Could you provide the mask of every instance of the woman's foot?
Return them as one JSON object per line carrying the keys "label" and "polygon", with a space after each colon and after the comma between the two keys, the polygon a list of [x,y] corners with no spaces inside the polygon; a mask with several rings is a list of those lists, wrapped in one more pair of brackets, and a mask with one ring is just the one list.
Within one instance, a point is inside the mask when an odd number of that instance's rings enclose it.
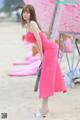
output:
{"label": "woman's foot", "polygon": [[40,112],[42,117],[46,117],[49,111],[48,109],[40,109]]}
{"label": "woman's foot", "polygon": [[40,120],[41,119],[41,115],[40,111],[38,111],[34,113],[35,120]]}
{"label": "woman's foot", "polygon": [[43,111],[45,110],[41,110],[37,112],[34,114],[36,120],[39,120],[41,118],[45,118],[47,115],[49,111],[50,110]]}

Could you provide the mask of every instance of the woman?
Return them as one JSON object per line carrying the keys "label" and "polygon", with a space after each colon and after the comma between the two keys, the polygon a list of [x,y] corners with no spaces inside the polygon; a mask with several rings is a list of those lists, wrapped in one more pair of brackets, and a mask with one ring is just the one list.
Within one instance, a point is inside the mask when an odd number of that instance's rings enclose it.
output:
{"label": "woman", "polygon": [[24,7],[22,11],[22,23],[28,30],[27,34],[24,37],[24,39],[35,44],[36,45],[41,57],[42,64],[42,68],[40,80],[40,88],[39,90],[40,98],[42,98],[42,105],[40,111],[41,112],[39,112],[42,117],[46,116],[46,115],[48,112],[49,111],[48,106],[48,99],[49,97],[54,95],[55,92],[66,92],[66,88],[64,83],[63,76],[60,69],[58,62],[58,57],[57,59],[58,53],[58,48],[55,42],[47,40],[46,36],[42,33],[41,29],[37,21],[36,16],[35,10],[33,6],[31,5],[28,5],[24,6]]}

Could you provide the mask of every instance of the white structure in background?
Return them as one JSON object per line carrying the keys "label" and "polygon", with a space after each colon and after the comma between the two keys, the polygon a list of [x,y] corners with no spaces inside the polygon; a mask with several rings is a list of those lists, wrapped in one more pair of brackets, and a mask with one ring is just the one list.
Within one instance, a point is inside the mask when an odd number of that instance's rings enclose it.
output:
{"label": "white structure in background", "polygon": [[7,17],[7,14],[4,12],[0,12],[0,19],[3,19]]}
{"label": "white structure in background", "polygon": [[22,8],[18,8],[17,10],[12,11],[12,12],[11,16],[13,20],[18,21],[19,20],[21,16]]}

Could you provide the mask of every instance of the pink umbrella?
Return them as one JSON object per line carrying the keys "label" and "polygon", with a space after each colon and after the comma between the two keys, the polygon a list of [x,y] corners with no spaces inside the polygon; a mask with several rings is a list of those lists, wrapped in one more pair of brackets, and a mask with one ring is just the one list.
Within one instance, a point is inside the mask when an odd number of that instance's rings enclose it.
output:
{"label": "pink umbrella", "polygon": [[[64,10],[62,12],[60,24],[59,30],[61,31],[65,31],[68,32],[66,31],[75,32],[80,32],[80,4],[76,5],[66,5],[64,6]],[[80,1],[80,0],[77,0],[79,1]]]}
{"label": "pink umbrella", "polygon": [[37,74],[37,70],[41,62],[41,60],[36,60],[38,61],[35,61],[27,65],[26,67],[26,64],[24,68],[22,65],[22,68],[19,68],[15,69],[8,74],[10,76],[27,76],[36,75]]}
{"label": "pink umbrella", "polygon": [[[80,24],[80,4],[75,4],[71,3],[73,4],[67,4],[63,5],[64,7],[63,11],[62,9],[62,14],[60,20],[58,22],[60,23],[57,29],[59,30],[57,31],[68,31],[79,32],[80,30],[80,26],[79,28]],[[39,19],[39,21],[44,31],[48,30],[46,31],[48,31],[50,23],[51,23],[52,15],[54,11],[55,5],[55,1],[57,0],[43,0],[45,1],[41,0],[25,0],[23,1],[27,4],[31,4],[34,5],[35,8],[37,12],[37,15]],[[78,0],[76,1],[80,3],[80,0]],[[71,2],[76,2],[74,1],[73,1]],[[66,0],[65,2],[67,2]],[[56,14],[57,16],[57,13]]]}

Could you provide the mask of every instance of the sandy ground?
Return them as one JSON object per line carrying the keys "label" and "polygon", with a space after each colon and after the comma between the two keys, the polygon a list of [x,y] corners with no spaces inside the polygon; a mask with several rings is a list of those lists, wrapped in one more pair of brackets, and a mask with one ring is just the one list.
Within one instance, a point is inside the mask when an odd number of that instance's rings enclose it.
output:
{"label": "sandy ground", "polygon": [[[13,69],[13,65],[12,64],[14,61],[24,59],[28,52],[27,50],[21,42],[21,36],[23,33],[23,31],[20,24],[14,23],[10,23],[6,22],[4,23],[0,23],[0,120],[2,120],[1,117],[2,113],[7,113],[7,120],[35,120],[34,117],[34,112],[37,111],[40,106],[41,102],[42,101],[38,99],[38,94],[34,93],[33,88],[34,88],[35,80],[35,76],[33,77],[12,77],[8,76],[8,73]],[[50,112],[45,120],[80,120],[80,86],[78,86],[71,89],[70,88],[66,94],[61,93],[57,94],[49,99]]]}

